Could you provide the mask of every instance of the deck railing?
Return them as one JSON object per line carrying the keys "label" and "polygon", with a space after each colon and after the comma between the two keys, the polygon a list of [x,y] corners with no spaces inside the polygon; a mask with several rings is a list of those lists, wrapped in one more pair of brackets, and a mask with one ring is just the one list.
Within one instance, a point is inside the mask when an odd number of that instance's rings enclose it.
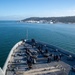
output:
{"label": "deck railing", "polygon": [[8,56],[3,68],[4,75],[5,75],[8,63],[10,59],[13,52],[18,46],[19,45],[23,42],[21,41],[16,44],[14,46],[11,50]]}

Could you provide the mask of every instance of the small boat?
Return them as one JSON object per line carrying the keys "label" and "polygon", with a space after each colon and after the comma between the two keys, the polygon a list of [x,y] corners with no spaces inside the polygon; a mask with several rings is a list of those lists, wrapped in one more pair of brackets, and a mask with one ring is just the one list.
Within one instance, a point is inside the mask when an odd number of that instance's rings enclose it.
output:
{"label": "small boat", "polygon": [[34,39],[30,40],[23,40],[19,42],[12,48],[10,52],[3,68],[4,69],[0,69],[0,75],[75,75],[75,66],[74,68],[75,62],[75,54],[69,52],[65,50],[59,48],[55,46],[47,44],[43,42],[40,42]]}

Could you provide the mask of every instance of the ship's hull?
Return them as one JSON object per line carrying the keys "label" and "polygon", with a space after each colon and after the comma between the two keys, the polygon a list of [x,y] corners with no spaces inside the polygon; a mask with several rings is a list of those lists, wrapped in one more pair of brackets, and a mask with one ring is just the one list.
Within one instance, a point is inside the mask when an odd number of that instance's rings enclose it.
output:
{"label": "ship's hull", "polygon": [[16,43],[10,51],[10,52],[4,65],[3,69],[4,75],[5,75],[7,68],[8,63],[11,58],[12,53],[13,55],[14,48],[15,50],[17,46],[18,47],[22,42],[21,40],[20,42]]}

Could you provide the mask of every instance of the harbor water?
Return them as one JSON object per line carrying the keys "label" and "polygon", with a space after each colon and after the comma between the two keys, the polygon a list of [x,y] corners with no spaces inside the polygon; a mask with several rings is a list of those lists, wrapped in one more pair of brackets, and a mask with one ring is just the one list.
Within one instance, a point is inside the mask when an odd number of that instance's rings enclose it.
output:
{"label": "harbor water", "polygon": [[27,35],[27,30],[28,32],[28,39],[34,38],[35,39],[39,41],[42,41],[52,45],[54,45],[61,48],[69,51],[75,53],[75,24],[35,24],[37,23],[32,24],[24,23],[13,21],[0,21],[0,65],[2,68],[4,64],[11,49],[14,45],[15,44],[22,39],[26,39]]}

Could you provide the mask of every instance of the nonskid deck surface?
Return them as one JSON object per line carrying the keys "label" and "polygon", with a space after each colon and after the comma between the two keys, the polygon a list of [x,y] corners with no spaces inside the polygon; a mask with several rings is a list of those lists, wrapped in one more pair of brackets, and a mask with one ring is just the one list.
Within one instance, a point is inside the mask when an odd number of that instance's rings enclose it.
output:
{"label": "nonskid deck surface", "polygon": [[[10,60],[8,64],[8,69],[7,67],[6,75],[75,75],[75,73],[71,71],[71,66],[74,65],[75,61],[74,59],[70,60],[68,60],[68,56],[57,51],[53,50],[53,48],[48,47],[44,45],[43,45],[41,49],[42,49],[42,53],[39,51],[38,46],[41,44],[38,43],[34,46],[32,46],[32,42],[30,43],[26,42],[28,43],[23,43],[20,45],[14,50]],[[29,57],[30,56],[26,53],[27,49],[31,52],[29,53],[37,53],[37,56],[36,61],[33,65],[32,63],[31,70],[28,65],[27,60]],[[60,55],[61,53],[62,56],[60,61],[54,60],[54,55]],[[50,57],[50,61],[48,63],[48,57],[44,56],[45,51],[47,48],[48,52],[46,53],[48,53]]]}

